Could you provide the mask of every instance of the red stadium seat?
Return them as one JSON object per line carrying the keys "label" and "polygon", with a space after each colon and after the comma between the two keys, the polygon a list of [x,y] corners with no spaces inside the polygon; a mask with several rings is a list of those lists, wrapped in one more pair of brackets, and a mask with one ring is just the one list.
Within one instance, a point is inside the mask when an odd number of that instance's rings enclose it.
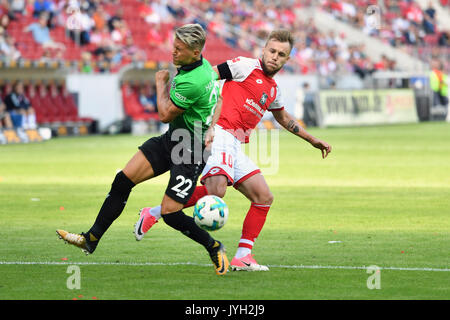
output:
{"label": "red stadium seat", "polygon": [[60,89],[60,103],[62,103],[64,107],[65,111],[68,116],[72,118],[76,117],[76,121],[81,122],[90,123],[94,121],[92,118],[86,117],[81,117],[79,116],[78,107],[75,102],[74,98],[64,85],[62,85]]}
{"label": "red stadium seat", "polygon": [[151,114],[145,112],[143,108],[138,99],[137,93],[128,85],[122,85],[122,96],[125,114],[134,120],[148,120],[152,119],[156,120],[160,118],[157,113]]}
{"label": "red stadium seat", "polygon": [[40,124],[45,124],[50,123],[54,121],[54,118],[49,109],[42,103],[40,98],[38,94],[36,86],[32,85],[29,85],[26,90],[26,94],[33,108],[35,109],[37,121]]}
{"label": "red stadium seat", "polygon": [[66,107],[64,102],[61,96],[57,86],[53,84],[49,86],[50,96],[49,94],[49,99],[53,105],[55,110],[58,112],[59,116],[60,119],[65,122],[75,122],[79,120],[77,114],[78,113],[73,113],[70,108]]}

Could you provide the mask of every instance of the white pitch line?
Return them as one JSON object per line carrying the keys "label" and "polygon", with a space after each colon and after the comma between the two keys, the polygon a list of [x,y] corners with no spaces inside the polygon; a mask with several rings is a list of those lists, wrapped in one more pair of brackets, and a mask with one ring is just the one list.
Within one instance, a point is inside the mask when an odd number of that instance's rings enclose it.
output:
{"label": "white pitch line", "polygon": [[[209,267],[213,264],[203,264],[191,262],[175,262],[171,263],[157,262],[115,262],[74,262],[40,261],[0,261],[0,265],[95,265],[106,266],[110,265],[121,266],[169,266],[188,265],[204,267]],[[342,266],[320,265],[268,265],[268,267],[273,268],[298,269],[333,269],[356,270],[365,270],[373,266]],[[403,267],[379,267],[378,265],[379,270],[409,271],[445,272],[450,272],[450,268]]]}

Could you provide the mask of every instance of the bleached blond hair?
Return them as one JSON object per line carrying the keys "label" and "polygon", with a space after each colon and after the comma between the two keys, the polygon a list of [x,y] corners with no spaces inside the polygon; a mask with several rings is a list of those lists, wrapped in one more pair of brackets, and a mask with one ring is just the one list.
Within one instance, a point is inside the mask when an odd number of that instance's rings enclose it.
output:
{"label": "bleached blond hair", "polygon": [[200,24],[187,24],[180,27],[175,30],[175,37],[182,41],[184,43],[191,49],[197,49],[202,51],[206,41],[206,31],[202,28]]}

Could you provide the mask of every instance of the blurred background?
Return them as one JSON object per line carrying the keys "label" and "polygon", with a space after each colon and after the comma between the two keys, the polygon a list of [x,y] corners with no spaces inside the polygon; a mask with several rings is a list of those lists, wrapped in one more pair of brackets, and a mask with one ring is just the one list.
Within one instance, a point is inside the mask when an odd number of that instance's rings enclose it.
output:
{"label": "blurred background", "polygon": [[[227,0],[221,1],[178,0],[0,0],[0,144],[38,141],[52,137],[76,135],[130,133],[138,135],[166,130],[158,120],[153,74],[161,67],[176,71],[171,64],[171,49],[174,28],[185,23],[200,23],[209,34],[203,54],[213,65],[238,56],[259,57],[266,38],[272,29],[285,28],[292,30],[296,42],[289,61],[276,77],[288,111],[305,127],[317,127],[419,122],[424,121],[445,121],[448,113],[448,74],[450,70],[450,0],[402,0],[287,0],[273,1]],[[268,111],[260,125],[268,129],[276,127]]]}

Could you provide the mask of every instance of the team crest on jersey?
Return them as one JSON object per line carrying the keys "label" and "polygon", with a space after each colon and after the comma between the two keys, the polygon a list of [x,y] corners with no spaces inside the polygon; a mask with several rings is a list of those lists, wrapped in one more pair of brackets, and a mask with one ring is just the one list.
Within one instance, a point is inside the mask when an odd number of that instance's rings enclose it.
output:
{"label": "team crest on jersey", "polygon": [[261,98],[259,102],[261,104],[259,105],[264,105],[266,103],[268,96],[266,93],[263,93]]}

